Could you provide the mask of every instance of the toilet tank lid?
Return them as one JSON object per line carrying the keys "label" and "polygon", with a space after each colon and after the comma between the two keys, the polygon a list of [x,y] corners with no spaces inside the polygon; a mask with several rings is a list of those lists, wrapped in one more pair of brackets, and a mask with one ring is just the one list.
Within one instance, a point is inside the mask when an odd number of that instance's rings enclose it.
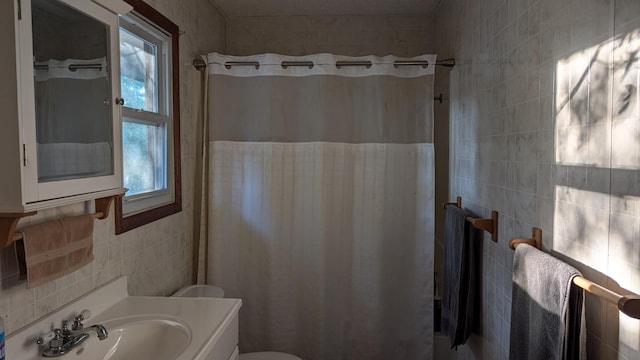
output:
{"label": "toilet tank lid", "polygon": [[173,294],[173,296],[180,297],[200,297],[223,298],[224,296],[224,290],[220,287],[209,285],[190,285],[182,288]]}

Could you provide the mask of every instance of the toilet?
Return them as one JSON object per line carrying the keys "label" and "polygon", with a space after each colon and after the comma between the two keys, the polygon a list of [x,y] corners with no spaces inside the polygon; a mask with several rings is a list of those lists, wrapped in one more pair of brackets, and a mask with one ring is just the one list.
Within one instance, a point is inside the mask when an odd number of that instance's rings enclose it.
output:
{"label": "toilet", "polygon": [[[224,290],[220,287],[209,285],[192,285],[181,288],[171,296],[182,297],[199,297],[224,298]],[[290,354],[279,352],[265,351],[267,352],[256,352],[240,354],[239,359],[242,360],[303,360],[300,358]]]}
{"label": "toilet", "polygon": [[177,297],[201,297],[220,298],[224,298],[224,290],[220,287],[208,285],[190,285],[182,288],[175,292],[172,296]]}

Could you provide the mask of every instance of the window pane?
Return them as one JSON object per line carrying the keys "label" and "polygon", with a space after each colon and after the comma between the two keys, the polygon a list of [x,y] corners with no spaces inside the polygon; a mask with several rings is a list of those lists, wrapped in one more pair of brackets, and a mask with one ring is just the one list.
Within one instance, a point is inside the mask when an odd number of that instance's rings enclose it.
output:
{"label": "window pane", "polygon": [[166,189],[166,130],[165,126],[145,124],[123,121],[123,148],[125,156],[123,158],[124,186],[130,190],[125,195],[127,196],[159,190]]}
{"label": "window pane", "polygon": [[157,46],[150,42],[120,27],[120,48],[121,70],[121,88],[122,96],[126,101],[125,106],[136,109],[140,109],[151,112],[158,112],[159,107],[158,102],[158,80],[157,57]]}

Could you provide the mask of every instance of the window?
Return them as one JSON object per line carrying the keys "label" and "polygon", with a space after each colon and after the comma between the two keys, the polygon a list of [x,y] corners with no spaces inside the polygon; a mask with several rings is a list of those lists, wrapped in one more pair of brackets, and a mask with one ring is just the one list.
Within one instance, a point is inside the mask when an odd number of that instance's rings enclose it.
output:
{"label": "window", "polygon": [[123,155],[123,169],[124,185],[128,190],[124,197],[116,201],[116,235],[175,213],[181,211],[179,122],[178,65],[178,27],[169,20],[141,0],[126,0],[134,9],[131,13],[120,17],[120,67],[121,95],[124,102],[122,109]]}

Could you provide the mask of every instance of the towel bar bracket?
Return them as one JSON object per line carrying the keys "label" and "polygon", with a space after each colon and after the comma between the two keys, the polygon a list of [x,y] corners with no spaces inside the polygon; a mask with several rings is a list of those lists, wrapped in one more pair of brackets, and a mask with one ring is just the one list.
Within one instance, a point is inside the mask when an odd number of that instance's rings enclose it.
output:
{"label": "towel bar bracket", "polygon": [[624,295],[618,302],[618,307],[622,312],[631,317],[636,319],[640,319],[640,296],[636,295]]}
{"label": "towel bar bracket", "polygon": [[462,206],[462,200],[461,196],[457,196],[456,198],[456,202],[447,202],[443,203],[443,208],[446,209],[448,205],[449,206],[452,205],[461,208]]}
{"label": "towel bar bracket", "polygon": [[498,241],[498,212],[496,211],[492,211],[492,229],[491,233],[492,235],[491,239],[492,241],[497,243]]}
{"label": "towel bar bracket", "polygon": [[5,247],[11,244],[14,240],[14,236],[17,224],[22,217],[31,216],[37,214],[36,210],[31,212],[21,213],[0,213],[0,247]]}
{"label": "towel bar bracket", "polygon": [[516,246],[520,244],[527,244],[535,247],[541,250],[542,246],[542,229],[534,227],[532,230],[532,238],[528,239],[522,238],[516,238],[512,239],[509,243],[509,247],[513,250],[515,250]]}
{"label": "towel bar bracket", "polygon": [[476,219],[469,217],[466,219],[475,227],[490,233],[491,235],[491,239],[494,243],[498,241],[498,211],[492,211],[492,217],[490,218]]}
{"label": "towel bar bracket", "polygon": [[469,221],[475,227],[482,230],[490,232],[493,232],[493,219],[487,219],[483,218],[477,219],[471,217],[467,217],[467,221]]}
{"label": "towel bar bracket", "polygon": [[[474,227],[488,232],[492,235],[491,238],[492,241],[497,243],[498,239],[498,219],[499,215],[497,211],[492,211],[492,215],[491,218],[474,218],[470,216],[465,219],[474,226]],[[456,196],[456,202],[446,202],[442,205],[445,210],[449,206],[455,206],[462,209],[462,200],[461,196]]]}
{"label": "towel bar bracket", "polygon": [[109,214],[110,208],[115,198],[115,196],[110,196],[110,197],[95,199],[95,218],[98,219],[102,220],[107,218]]}

